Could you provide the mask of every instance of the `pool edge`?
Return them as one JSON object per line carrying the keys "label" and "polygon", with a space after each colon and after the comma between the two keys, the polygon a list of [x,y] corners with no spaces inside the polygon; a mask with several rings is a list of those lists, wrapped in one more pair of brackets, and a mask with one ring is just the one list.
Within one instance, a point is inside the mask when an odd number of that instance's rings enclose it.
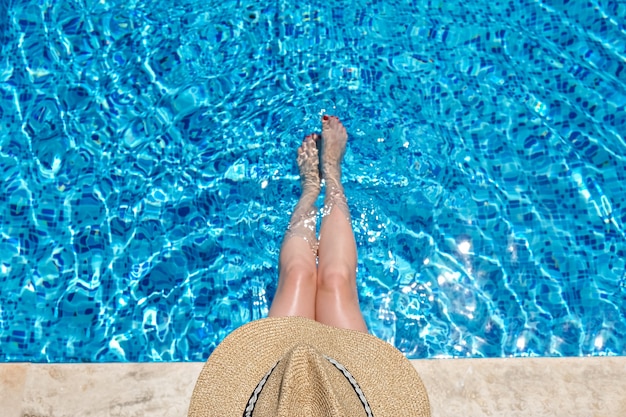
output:
{"label": "pool edge", "polygon": [[[626,391],[626,357],[586,357],[580,358],[441,359],[412,361],[428,390],[434,417],[465,416],[531,416],[550,415],[609,417],[626,415],[626,398],[619,394]],[[185,416],[189,399],[202,363],[56,364],[0,363],[0,407],[5,417],[54,417],[80,415],[87,417],[137,416]]]}

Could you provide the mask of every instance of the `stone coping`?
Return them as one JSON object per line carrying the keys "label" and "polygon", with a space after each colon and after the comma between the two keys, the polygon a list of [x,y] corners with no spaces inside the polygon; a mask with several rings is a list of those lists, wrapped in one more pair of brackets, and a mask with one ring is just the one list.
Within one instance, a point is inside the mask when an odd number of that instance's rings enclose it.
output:
{"label": "stone coping", "polygon": [[[626,357],[586,357],[581,358],[440,359],[412,361],[426,385],[431,401],[433,417],[464,416],[517,416],[626,417]],[[118,417],[151,416],[184,417],[195,381],[203,363],[32,364],[28,363],[0,364],[0,416],[5,417]]]}

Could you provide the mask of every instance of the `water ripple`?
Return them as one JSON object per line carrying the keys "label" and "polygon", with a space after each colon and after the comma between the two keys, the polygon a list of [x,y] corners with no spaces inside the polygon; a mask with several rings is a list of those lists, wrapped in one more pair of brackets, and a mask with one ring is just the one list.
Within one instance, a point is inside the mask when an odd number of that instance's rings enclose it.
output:
{"label": "water ripple", "polygon": [[0,359],[7,361],[169,361],[203,360],[234,327],[266,315],[275,291],[280,240],[300,188],[293,154],[303,135],[319,129],[320,114],[338,114],[351,134],[344,167],[359,253],[359,294],[371,332],[399,347],[409,357],[458,357],[624,355],[626,327],[626,147],[625,8],[620,2],[445,2],[411,1],[337,2],[331,8],[319,2],[198,2],[47,1],[0,2],[0,285]]}

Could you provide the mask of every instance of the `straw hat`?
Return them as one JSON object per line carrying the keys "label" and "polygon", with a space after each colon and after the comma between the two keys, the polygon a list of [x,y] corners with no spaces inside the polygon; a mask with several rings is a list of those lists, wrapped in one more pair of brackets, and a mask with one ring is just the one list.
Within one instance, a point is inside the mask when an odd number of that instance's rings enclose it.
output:
{"label": "straw hat", "polygon": [[243,417],[342,416],[372,416],[377,417],[394,416],[430,416],[429,401],[424,387],[415,369],[402,353],[387,343],[371,335],[356,331],[334,328],[303,317],[283,317],[258,320],[245,325],[234,331],[216,348],[204,366],[194,389],[189,410],[188,417],[231,416]]}

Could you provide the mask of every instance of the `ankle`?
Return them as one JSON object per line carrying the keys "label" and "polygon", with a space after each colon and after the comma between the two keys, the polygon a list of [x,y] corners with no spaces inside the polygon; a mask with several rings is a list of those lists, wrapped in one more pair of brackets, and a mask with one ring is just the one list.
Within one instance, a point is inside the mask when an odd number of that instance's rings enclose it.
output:
{"label": "ankle", "polygon": [[323,178],[327,181],[332,180],[336,181],[340,183],[342,174],[341,166],[338,164],[324,164],[322,168],[322,174]]}
{"label": "ankle", "polygon": [[332,173],[334,174],[324,175],[324,182],[326,190],[326,197],[329,193],[338,194],[343,194],[343,185],[341,181],[341,173]]}
{"label": "ankle", "polygon": [[314,215],[317,211],[315,204],[319,195],[319,190],[316,192],[308,192],[304,191],[301,195],[294,209],[294,214],[298,213],[300,217],[304,217]]}
{"label": "ankle", "polygon": [[321,191],[321,183],[313,184],[308,184],[302,183],[302,190],[300,200],[310,200],[315,201],[319,195]]}

